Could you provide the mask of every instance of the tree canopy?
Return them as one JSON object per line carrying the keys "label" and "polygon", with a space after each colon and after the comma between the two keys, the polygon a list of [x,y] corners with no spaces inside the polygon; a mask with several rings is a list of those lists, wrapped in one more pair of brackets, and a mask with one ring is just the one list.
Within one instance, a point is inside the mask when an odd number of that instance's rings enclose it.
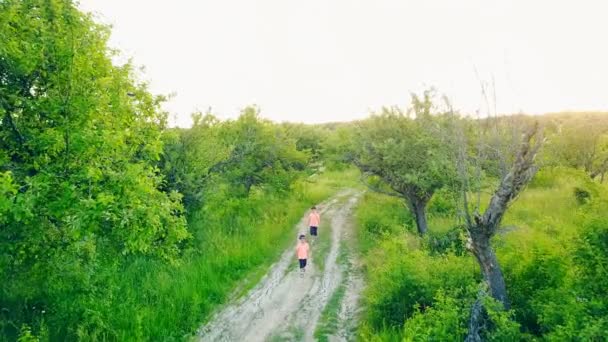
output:
{"label": "tree canopy", "polygon": [[112,51],[107,48],[108,29],[95,23],[66,0],[41,1],[42,0],[0,2],[0,172],[1,195],[0,216],[0,269],[2,301],[20,314],[20,301],[46,303],[59,294],[83,295],[95,288],[90,277],[103,265],[129,255],[150,255],[174,261],[180,252],[180,245],[189,235],[182,212],[181,196],[175,192],[167,193],[160,190],[162,178],[155,166],[162,152],[161,131],[167,116],[158,108],[163,98],[151,95],[144,84],[137,81],[131,65],[115,66],[112,62]]}
{"label": "tree canopy", "polygon": [[425,207],[435,192],[445,186],[452,184],[456,178],[456,173],[451,151],[442,140],[441,130],[443,129],[444,119],[432,102],[432,94],[428,91],[422,98],[412,95],[412,107],[410,113],[405,113],[397,108],[386,108],[379,114],[373,116],[368,120],[361,122],[356,139],[358,144],[356,162],[362,171],[378,176],[391,188],[393,192],[404,198],[410,209],[415,216],[419,233],[424,234],[427,230]]}

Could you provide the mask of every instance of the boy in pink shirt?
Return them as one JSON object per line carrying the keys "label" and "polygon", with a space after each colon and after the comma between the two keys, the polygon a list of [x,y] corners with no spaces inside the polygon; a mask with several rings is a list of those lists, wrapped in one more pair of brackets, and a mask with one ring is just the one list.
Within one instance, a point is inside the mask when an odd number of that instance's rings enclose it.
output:
{"label": "boy in pink shirt", "polygon": [[300,271],[300,276],[303,277],[305,270],[306,266],[310,248],[308,242],[307,244],[305,235],[300,235],[299,237],[299,241],[296,248],[296,255],[299,261]]}
{"label": "boy in pink shirt", "polygon": [[313,238],[317,238],[317,231],[320,224],[320,215],[317,210],[316,206],[313,206],[309,215],[308,222],[309,220],[310,233]]}

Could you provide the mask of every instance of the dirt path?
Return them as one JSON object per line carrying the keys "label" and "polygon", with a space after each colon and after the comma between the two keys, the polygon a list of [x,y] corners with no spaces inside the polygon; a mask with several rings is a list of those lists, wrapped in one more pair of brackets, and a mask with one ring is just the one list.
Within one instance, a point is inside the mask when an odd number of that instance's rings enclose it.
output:
{"label": "dirt path", "polygon": [[[338,310],[339,322],[335,335],[328,337],[332,340],[342,341],[349,340],[356,311],[358,295],[363,283],[357,281],[357,276],[338,260],[341,246],[341,241],[352,229],[350,220],[352,209],[361,195],[353,190],[345,190],[330,200],[320,205],[323,223],[319,229],[319,234],[332,234],[322,271],[319,262],[315,262],[315,253],[319,255],[321,247],[320,240],[311,247],[312,256],[307,267],[307,274],[302,279],[297,270],[295,255],[295,243],[285,251],[278,262],[273,266],[262,280],[244,297],[227,306],[213,317],[210,322],[199,330],[200,341],[313,341],[314,333],[322,313],[332,295],[341,284],[346,287],[345,296]],[[298,232],[307,232],[306,215],[296,227]]]}

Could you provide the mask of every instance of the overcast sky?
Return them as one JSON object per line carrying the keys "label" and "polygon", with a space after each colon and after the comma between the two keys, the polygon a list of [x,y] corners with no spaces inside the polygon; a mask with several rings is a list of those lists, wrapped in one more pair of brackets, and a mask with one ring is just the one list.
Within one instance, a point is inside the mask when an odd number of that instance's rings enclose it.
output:
{"label": "overcast sky", "polygon": [[464,111],[474,111],[482,104],[479,80],[495,83],[498,112],[522,111],[532,113],[567,110],[608,110],[608,0],[504,0],[217,0],[81,0],[80,8],[95,13],[98,20],[113,25],[111,44],[146,68],[144,76],[155,93],[177,93],[165,108],[172,113],[172,123],[188,127],[192,111],[210,108],[221,117],[235,117],[241,108],[250,104],[260,105],[264,117],[279,121],[317,122],[340,121],[363,117],[384,105],[408,105],[410,92],[434,86],[451,98],[456,107]]}

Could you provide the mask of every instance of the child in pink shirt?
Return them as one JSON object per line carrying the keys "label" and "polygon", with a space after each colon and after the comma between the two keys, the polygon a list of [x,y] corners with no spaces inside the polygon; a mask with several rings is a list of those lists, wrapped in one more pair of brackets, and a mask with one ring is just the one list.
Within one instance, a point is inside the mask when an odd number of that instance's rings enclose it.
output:
{"label": "child in pink shirt", "polygon": [[316,238],[317,234],[317,231],[320,224],[320,215],[317,210],[316,206],[313,206],[309,215],[308,222],[309,220],[310,233],[313,238]]}
{"label": "child in pink shirt", "polygon": [[300,235],[299,237],[299,241],[296,248],[296,254],[299,261],[300,270],[300,274],[301,278],[304,275],[305,269],[309,255],[309,251],[310,249],[309,245],[306,241],[306,239],[305,235]]}

